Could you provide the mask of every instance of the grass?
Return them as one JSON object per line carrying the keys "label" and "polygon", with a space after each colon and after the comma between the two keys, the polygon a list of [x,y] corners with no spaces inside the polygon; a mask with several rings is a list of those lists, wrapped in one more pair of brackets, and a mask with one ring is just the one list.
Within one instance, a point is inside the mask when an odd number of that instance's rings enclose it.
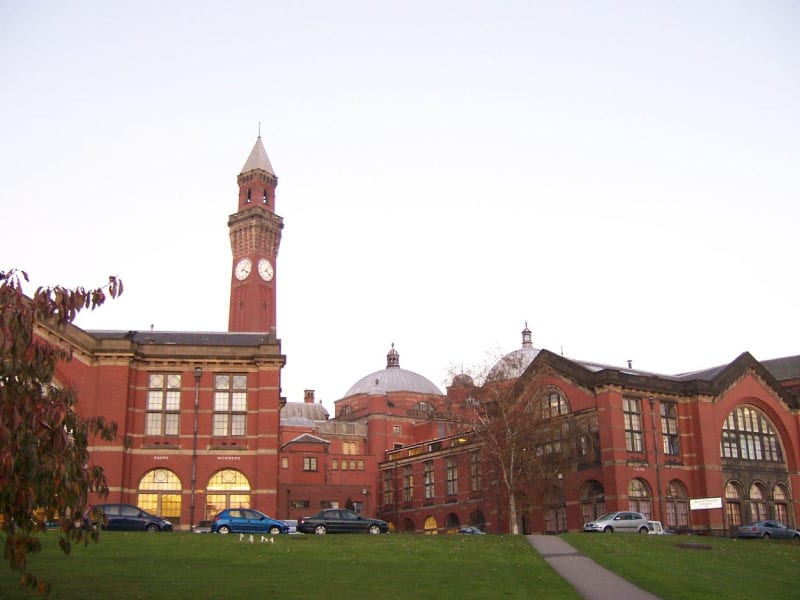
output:
{"label": "grass", "polygon": [[[706,599],[747,600],[766,598],[773,600],[795,600],[800,594],[800,544],[788,541],[764,540],[744,540],[710,537],[586,534],[577,533],[563,535],[564,539],[584,554],[628,580],[665,600],[702,600]],[[712,550],[694,550],[677,548],[678,543],[698,543],[711,545]]]}
{"label": "grass", "polygon": [[[396,535],[276,536],[274,543],[240,543],[237,535],[226,536],[182,533],[154,534],[119,532],[103,532],[100,544],[74,548],[68,557],[55,548],[56,534],[48,533],[43,540],[44,551],[30,560],[30,569],[52,583],[51,599],[142,599],[303,598],[379,598],[383,600],[413,598],[530,598],[532,591],[544,598],[577,599],[577,594],[534,551],[523,536]],[[18,575],[0,566],[0,598],[17,599],[38,597],[31,591],[18,589]]]}

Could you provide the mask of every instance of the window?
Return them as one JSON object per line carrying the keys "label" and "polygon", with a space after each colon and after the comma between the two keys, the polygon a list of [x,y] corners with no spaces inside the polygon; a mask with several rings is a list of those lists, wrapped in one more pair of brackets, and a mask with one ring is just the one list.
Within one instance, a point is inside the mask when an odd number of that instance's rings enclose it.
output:
{"label": "window", "polygon": [[457,487],[457,466],[454,458],[449,458],[446,462],[446,483],[447,495],[451,496],[456,495],[458,491]]}
{"label": "window", "polygon": [[148,378],[148,384],[145,429],[146,435],[154,436],[171,435],[178,435],[179,431],[181,374],[149,373]]}
{"label": "window", "polygon": [[761,411],[749,406],[740,406],[730,413],[723,424],[721,440],[721,457],[750,461],[773,462],[783,462],[782,454],[777,435],[771,423]]}
{"label": "window", "polygon": [[180,525],[182,491],[180,480],[174,472],[166,469],[155,469],[148,472],[139,482],[137,506],[155,515],[159,515],[172,521],[174,525]]}
{"label": "window", "polygon": [[306,508],[310,508],[310,500],[304,499],[292,499],[290,502],[290,507],[295,509]]}
{"label": "window", "polygon": [[433,467],[433,461],[425,461],[423,470],[424,492],[424,497],[426,500],[433,499],[435,494],[435,483]]}
{"label": "window", "polygon": [[283,469],[288,469],[289,467],[289,461],[288,457],[282,457],[281,463]]}
{"label": "window", "polygon": [[779,483],[775,485],[773,490],[774,510],[774,515],[775,519],[785,524],[789,524],[788,517],[788,501],[789,499],[787,489],[784,485]]}
{"label": "window", "polygon": [[338,459],[332,459],[331,464],[331,469],[333,470],[337,470],[338,468]]}
{"label": "window", "polygon": [[394,425],[393,428],[393,434],[398,435],[401,433],[401,427],[398,425]]}
{"label": "window", "polygon": [[542,414],[542,418],[546,419],[548,418],[565,415],[569,413],[569,408],[566,397],[558,389],[552,388],[547,390],[541,404]]}
{"label": "window", "polygon": [[651,496],[649,487],[643,480],[635,478],[630,481],[628,490],[629,502],[629,510],[633,512],[638,512],[645,516],[645,518],[650,519],[652,514],[651,507]]}
{"label": "window", "polygon": [[303,471],[317,471],[317,457],[303,457]]}
{"label": "window", "polygon": [[478,451],[470,453],[469,458],[470,484],[470,491],[475,492],[482,490],[481,475],[481,467],[479,451]]}
{"label": "window", "polygon": [[325,500],[320,500],[319,506],[322,509],[334,508],[335,501]]}
{"label": "window", "polygon": [[580,493],[580,497],[582,521],[586,523],[594,520],[606,513],[604,490],[603,486],[597,480],[588,480],[581,488]]}
{"label": "window", "polygon": [[365,464],[364,460],[358,460],[357,462],[358,470],[360,471],[364,471],[365,469]]}
{"label": "window", "polygon": [[685,486],[679,480],[674,480],[668,484],[666,503],[667,514],[666,519],[666,525],[669,527],[689,527],[689,507],[688,494]]}
{"label": "window", "polygon": [[672,456],[676,456],[680,454],[678,428],[678,418],[677,407],[676,403],[660,402],[660,408],[661,424],[663,451],[665,455]]}
{"label": "window", "polygon": [[235,375],[227,374],[216,374],[215,379],[213,426],[213,436],[244,436],[246,432],[247,386],[247,376],[242,374]]}
{"label": "window", "polygon": [[411,465],[404,468],[403,477],[403,498],[404,502],[411,502],[413,499],[413,474]]}
{"label": "window", "polygon": [[769,514],[767,500],[765,491],[763,487],[760,483],[753,483],[750,488],[750,501],[751,521],[754,522],[769,519]]}
{"label": "window", "polygon": [[725,510],[729,527],[736,527],[742,524],[742,493],[741,488],[738,483],[732,482],[728,482],[725,487]]}
{"label": "window", "polygon": [[388,506],[394,504],[394,495],[393,476],[393,472],[388,470],[383,472],[383,504]]}
{"label": "window", "polygon": [[342,453],[346,455],[355,455],[359,453],[358,442],[350,441],[344,441],[343,444],[343,448]]}
{"label": "window", "polygon": [[216,473],[209,481],[206,490],[206,497],[205,518],[210,520],[220,511],[227,508],[250,508],[250,493],[251,487],[249,481],[245,475],[239,471],[232,469],[226,469]]}
{"label": "window", "polygon": [[348,470],[348,461],[342,458],[340,466],[342,471],[344,471]]}
{"label": "window", "polygon": [[639,399],[623,398],[623,405],[626,443],[626,450],[633,452],[643,452],[643,436],[642,423],[641,404]]}

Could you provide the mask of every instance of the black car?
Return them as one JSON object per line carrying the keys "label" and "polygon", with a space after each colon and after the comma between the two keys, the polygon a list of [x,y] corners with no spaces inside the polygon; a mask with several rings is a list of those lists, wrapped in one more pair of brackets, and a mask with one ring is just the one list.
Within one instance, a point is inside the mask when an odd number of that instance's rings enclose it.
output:
{"label": "black car", "polygon": [[374,534],[387,533],[389,528],[387,523],[381,520],[366,518],[351,510],[343,509],[325,509],[316,515],[300,518],[297,523],[297,531],[303,533],[314,533],[320,535],[328,533],[367,533]]}
{"label": "black car", "polygon": [[83,526],[87,528],[100,528],[110,530],[139,531],[153,532],[164,531],[172,531],[173,527],[170,521],[151,514],[135,506],[127,504],[103,504],[93,506],[83,514]]}

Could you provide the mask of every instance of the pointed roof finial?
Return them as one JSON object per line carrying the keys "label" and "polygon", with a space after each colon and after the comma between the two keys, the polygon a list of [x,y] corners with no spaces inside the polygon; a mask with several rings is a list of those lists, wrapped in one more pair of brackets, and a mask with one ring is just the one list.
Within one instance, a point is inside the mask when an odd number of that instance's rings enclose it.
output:
{"label": "pointed roof finial", "polygon": [[395,350],[393,342],[390,350],[387,354],[387,368],[400,368],[399,361],[399,353]]}
{"label": "pointed roof finial", "polygon": [[525,326],[522,332],[522,344],[523,348],[532,347],[532,331],[528,328],[527,319],[525,322]]}
{"label": "pointed roof finial", "polygon": [[261,138],[261,123],[259,120],[258,125],[258,138]]}

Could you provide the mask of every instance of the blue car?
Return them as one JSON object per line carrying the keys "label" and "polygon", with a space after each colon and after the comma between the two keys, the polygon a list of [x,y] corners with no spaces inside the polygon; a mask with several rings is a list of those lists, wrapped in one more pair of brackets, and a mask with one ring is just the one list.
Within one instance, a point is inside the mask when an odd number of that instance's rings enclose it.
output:
{"label": "blue car", "polygon": [[224,535],[230,533],[262,533],[275,534],[288,533],[289,527],[285,522],[272,518],[265,514],[253,509],[241,508],[223,510],[212,519],[211,532]]}

